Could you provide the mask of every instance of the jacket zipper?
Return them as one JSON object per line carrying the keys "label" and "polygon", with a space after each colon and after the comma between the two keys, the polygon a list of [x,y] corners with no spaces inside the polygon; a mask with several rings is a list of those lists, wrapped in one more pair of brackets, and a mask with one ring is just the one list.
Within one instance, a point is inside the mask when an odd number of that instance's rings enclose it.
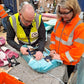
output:
{"label": "jacket zipper", "polygon": [[64,29],[66,25],[66,22],[62,30],[62,31],[59,42],[58,51],[58,55],[59,53],[60,43],[62,36]]}

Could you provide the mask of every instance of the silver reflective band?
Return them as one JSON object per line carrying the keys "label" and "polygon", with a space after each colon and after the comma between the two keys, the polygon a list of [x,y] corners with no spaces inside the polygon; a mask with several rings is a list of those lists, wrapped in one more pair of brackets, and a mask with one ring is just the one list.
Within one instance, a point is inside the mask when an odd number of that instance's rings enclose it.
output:
{"label": "silver reflective band", "polygon": [[6,13],[5,11],[5,13],[1,15],[1,17],[5,15]]}
{"label": "silver reflective band", "polygon": [[60,24],[60,20],[57,25],[56,29],[53,30],[54,34],[55,33],[57,29]]}
{"label": "silver reflective band", "polygon": [[51,44],[55,44],[55,41],[51,41]]}
{"label": "silver reflective band", "polygon": [[70,38],[72,37],[73,40],[74,32],[74,31],[79,24],[84,23],[80,20],[79,19],[78,23],[77,23],[69,36],[69,40],[72,40]]}
{"label": "silver reflective band", "polygon": [[74,40],[75,41],[79,43],[80,43],[84,44],[84,39],[76,38],[78,39]]}
{"label": "silver reflective band", "polygon": [[84,57],[84,53],[83,52],[82,57]]}
{"label": "silver reflective band", "polygon": [[62,44],[67,45],[69,46],[73,44],[72,39],[73,38],[69,38],[69,40],[68,41],[64,41],[62,38],[61,41],[59,37],[55,37],[56,40],[61,42]]}
{"label": "silver reflective band", "polygon": [[12,19],[13,23],[13,27],[16,33],[17,31],[16,20],[15,16],[13,14]]}
{"label": "silver reflective band", "polygon": [[67,59],[71,62],[73,62],[74,61],[72,57],[70,55],[68,50],[67,52],[65,52]]}
{"label": "silver reflective band", "polygon": [[56,30],[54,28],[53,32],[55,33]]}
{"label": "silver reflective band", "polygon": [[39,14],[36,14],[36,19],[35,17],[36,23],[36,27],[38,30],[39,26]]}
{"label": "silver reflective band", "polygon": [[0,10],[1,13],[4,9],[1,9],[3,10]]}

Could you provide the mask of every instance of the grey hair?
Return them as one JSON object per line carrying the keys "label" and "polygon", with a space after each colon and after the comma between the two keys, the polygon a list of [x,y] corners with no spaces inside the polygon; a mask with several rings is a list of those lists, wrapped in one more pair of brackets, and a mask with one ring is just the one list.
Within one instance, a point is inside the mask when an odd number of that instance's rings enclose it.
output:
{"label": "grey hair", "polygon": [[22,9],[23,5],[28,4],[30,3],[26,1],[24,1],[24,3],[23,1],[19,7],[19,11]]}

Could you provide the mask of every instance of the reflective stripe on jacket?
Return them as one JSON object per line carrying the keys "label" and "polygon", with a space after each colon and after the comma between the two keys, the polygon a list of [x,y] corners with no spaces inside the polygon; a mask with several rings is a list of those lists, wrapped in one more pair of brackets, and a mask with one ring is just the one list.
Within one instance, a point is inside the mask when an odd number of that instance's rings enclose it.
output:
{"label": "reflective stripe on jacket", "polygon": [[[17,13],[15,14],[9,18],[11,25],[16,33],[18,39],[25,44],[29,44],[29,42],[28,38],[25,33],[21,25],[20,24],[19,19],[18,21],[19,13]],[[30,39],[31,45],[32,43],[33,45],[34,41],[35,43],[38,38],[38,29],[41,23],[41,15],[39,15],[35,13],[35,18],[32,23],[32,26],[29,37]]]}
{"label": "reflective stripe on jacket", "polygon": [[55,26],[53,32],[51,34],[51,40],[50,49],[53,50],[53,49],[57,51],[56,52],[60,54],[61,60],[65,63],[63,64],[70,65],[74,65],[79,62],[81,57],[84,52],[84,24],[80,19],[78,15],[76,15],[72,20],[70,23],[63,23],[63,22],[59,20]]}
{"label": "reflective stripe on jacket", "polygon": [[8,15],[4,9],[2,5],[0,5],[0,17],[3,18],[7,17]]}

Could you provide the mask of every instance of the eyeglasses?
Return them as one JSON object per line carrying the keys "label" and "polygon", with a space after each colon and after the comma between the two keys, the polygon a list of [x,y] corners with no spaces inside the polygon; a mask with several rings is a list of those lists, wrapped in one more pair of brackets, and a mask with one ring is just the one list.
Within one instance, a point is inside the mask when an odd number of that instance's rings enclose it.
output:
{"label": "eyeglasses", "polygon": [[24,23],[32,23],[32,21],[26,20],[25,19],[23,16],[22,14],[22,16]]}
{"label": "eyeglasses", "polygon": [[73,11],[73,10],[68,11],[70,12],[63,13],[59,11],[58,14],[61,15],[67,15]]}

